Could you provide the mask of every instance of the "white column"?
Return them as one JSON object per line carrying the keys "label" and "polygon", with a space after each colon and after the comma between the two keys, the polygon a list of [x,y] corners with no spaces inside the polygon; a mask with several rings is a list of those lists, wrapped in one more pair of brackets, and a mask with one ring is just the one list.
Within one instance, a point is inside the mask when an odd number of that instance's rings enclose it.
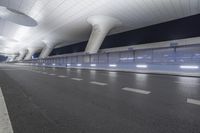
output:
{"label": "white column", "polygon": [[17,59],[18,55],[17,54],[13,56],[12,61],[15,61]]}
{"label": "white column", "polygon": [[54,48],[54,46],[45,46],[42,50],[42,51],[39,58],[44,58],[48,57]]}
{"label": "white column", "polygon": [[52,42],[48,41],[43,41],[45,44],[45,46],[44,46],[40,55],[39,58],[44,58],[48,57],[56,45],[56,43],[51,41]]}
{"label": "white column", "polygon": [[92,32],[89,39],[87,46],[85,50],[85,52],[90,54],[93,53],[97,53],[103,41],[107,35],[110,31],[111,30],[116,27],[121,25],[121,22],[118,20],[112,17],[106,16],[93,16],[87,19],[88,23],[90,23],[92,26]]}
{"label": "white column", "polygon": [[19,52],[19,56],[17,60],[19,61],[24,59],[25,56],[27,52],[27,49],[24,49]]}
{"label": "white column", "polygon": [[28,52],[25,58],[25,60],[29,60],[33,58],[31,57],[37,52],[38,48],[28,48]]}

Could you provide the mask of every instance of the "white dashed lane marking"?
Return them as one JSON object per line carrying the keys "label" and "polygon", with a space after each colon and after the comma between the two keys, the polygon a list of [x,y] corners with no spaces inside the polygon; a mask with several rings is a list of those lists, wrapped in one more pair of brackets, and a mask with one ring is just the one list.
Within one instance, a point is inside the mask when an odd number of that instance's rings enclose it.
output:
{"label": "white dashed lane marking", "polygon": [[33,72],[40,73],[40,71],[39,71],[35,71]]}
{"label": "white dashed lane marking", "polygon": [[99,82],[93,81],[89,83],[102,86],[106,86],[108,84],[106,83]]}
{"label": "white dashed lane marking", "polygon": [[187,98],[187,103],[191,104],[198,105],[200,106],[200,100],[193,99],[189,98]]}
{"label": "white dashed lane marking", "polygon": [[73,80],[80,81],[84,79],[76,78],[70,78]]}
{"label": "white dashed lane marking", "polygon": [[69,76],[62,75],[57,76],[60,78],[65,78]]}
{"label": "white dashed lane marking", "polygon": [[6,105],[2,92],[1,87],[0,88],[0,133],[13,133],[12,125],[11,124],[8,113]]}
{"label": "white dashed lane marking", "polygon": [[46,72],[42,72],[42,74],[49,74]]}
{"label": "white dashed lane marking", "polygon": [[47,75],[53,76],[57,75],[53,73]]}
{"label": "white dashed lane marking", "polygon": [[146,95],[152,93],[149,91],[138,89],[130,88],[126,87],[121,89],[125,91],[133,92],[141,94],[145,94]]}

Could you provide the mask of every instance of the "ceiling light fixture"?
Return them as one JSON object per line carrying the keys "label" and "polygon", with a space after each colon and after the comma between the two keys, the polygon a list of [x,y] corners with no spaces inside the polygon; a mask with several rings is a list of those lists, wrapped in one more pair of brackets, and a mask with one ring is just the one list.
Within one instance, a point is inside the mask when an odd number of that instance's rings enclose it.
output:
{"label": "ceiling light fixture", "polygon": [[37,23],[34,19],[27,15],[21,12],[14,9],[8,8],[9,7],[0,6],[0,18],[5,20],[10,21],[17,24],[25,26],[33,27],[37,25]]}
{"label": "ceiling light fixture", "polygon": [[0,36],[0,41],[13,42],[14,43],[19,42],[17,40],[5,37],[6,36]]}

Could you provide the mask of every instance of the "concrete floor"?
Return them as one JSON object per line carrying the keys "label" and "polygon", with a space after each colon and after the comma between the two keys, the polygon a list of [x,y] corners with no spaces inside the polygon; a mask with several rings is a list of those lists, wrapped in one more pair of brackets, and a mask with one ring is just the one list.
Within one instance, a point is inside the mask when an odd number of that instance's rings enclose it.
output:
{"label": "concrete floor", "polygon": [[142,74],[121,72],[115,72],[88,70],[53,68],[46,68],[30,66],[0,65],[0,84],[5,100],[9,114],[13,129],[15,133],[200,133],[200,107],[199,103],[200,97],[200,78],[159,75]]}

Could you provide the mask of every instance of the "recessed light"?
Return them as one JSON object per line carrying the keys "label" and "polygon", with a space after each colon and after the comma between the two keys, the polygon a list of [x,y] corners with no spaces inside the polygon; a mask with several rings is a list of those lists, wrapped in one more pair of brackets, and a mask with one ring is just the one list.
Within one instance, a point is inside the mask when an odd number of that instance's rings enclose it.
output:
{"label": "recessed light", "polygon": [[90,64],[91,67],[96,67],[96,64]]}
{"label": "recessed light", "polygon": [[117,65],[115,64],[109,64],[109,67],[117,67]]}
{"label": "recessed light", "polygon": [[191,65],[181,65],[180,68],[183,69],[199,69],[199,66]]}
{"label": "recessed light", "polygon": [[147,68],[149,66],[145,65],[136,65],[137,68]]}

